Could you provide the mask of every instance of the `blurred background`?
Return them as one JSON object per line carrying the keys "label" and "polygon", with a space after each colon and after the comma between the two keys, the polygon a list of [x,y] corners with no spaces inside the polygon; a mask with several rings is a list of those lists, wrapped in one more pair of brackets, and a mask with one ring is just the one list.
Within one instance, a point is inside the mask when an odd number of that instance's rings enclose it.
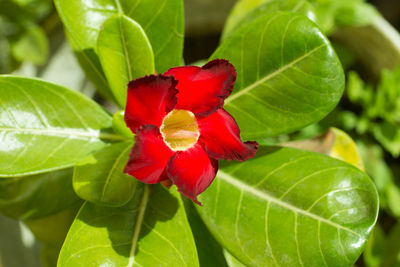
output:
{"label": "blurred background", "polygon": [[[283,136],[273,140],[266,140],[266,144],[314,137],[325,132],[332,126],[344,130],[355,140],[367,172],[375,182],[380,195],[381,210],[378,224],[366,251],[357,263],[358,266],[400,266],[400,82],[400,35],[394,29],[400,30],[400,0],[395,0],[369,0],[390,24],[368,25],[340,25],[328,33],[341,59],[347,75],[348,84],[343,99],[334,112],[321,122],[291,136]],[[95,93],[95,88],[86,78],[68,45],[61,23],[51,0],[0,0],[0,74],[14,74],[41,78],[79,91],[107,105],[109,104]],[[185,0],[186,32],[184,50],[184,60],[186,64],[194,63],[208,58],[219,44],[222,29],[226,18],[237,0]],[[12,199],[8,187],[0,182],[0,267],[41,266],[40,253],[40,245],[25,224],[4,212],[11,202],[16,203],[24,199],[23,193]],[[310,0],[310,2],[331,2],[328,0]],[[363,0],[346,0],[362,2]]]}

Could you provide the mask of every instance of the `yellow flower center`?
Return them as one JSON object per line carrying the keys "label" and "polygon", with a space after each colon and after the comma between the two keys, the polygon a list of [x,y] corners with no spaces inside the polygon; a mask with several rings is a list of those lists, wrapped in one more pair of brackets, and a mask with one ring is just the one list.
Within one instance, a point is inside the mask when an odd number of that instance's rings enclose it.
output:
{"label": "yellow flower center", "polygon": [[174,151],[185,150],[195,145],[200,135],[196,118],[192,112],[185,110],[180,110],[174,109],[165,117],[161,126],[160,130],[163,138],[166,144]]}

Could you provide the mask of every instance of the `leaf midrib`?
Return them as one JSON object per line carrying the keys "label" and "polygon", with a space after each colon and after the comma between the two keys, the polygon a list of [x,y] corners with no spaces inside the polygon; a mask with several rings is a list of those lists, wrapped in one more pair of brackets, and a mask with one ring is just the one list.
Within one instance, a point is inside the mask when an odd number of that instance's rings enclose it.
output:
{"label": "leaf midrib", "polygon": [[131,248],[130,252],[129,257],[128,267],[132,267],[134,265],[135,261],[135,257],[134,257],[136,250],[140,232],[141,232],[142,225],[144,221],[144,217],[148,202],[149,198],[149,187],[148,185],[144,185],[144,190],[141,201],[139,207],[137,220],[135,226],[133,235],[131,243]]}
{"label": "leaf midrib", "polygon": [[91,139],[93,138],[106,140],[121,141],[128,140],[128,138],[116,134],[108,133],[103,133],[97,130],[87,131],[83,131],[68,129],[46,128],[39,129],[37,128],[20,128],[4,127],[0,127],[0,132],[7,132],[22,133],[41,136],[49,136],[62,137],[60,136],[78,137]]}
{"label": "leaf midrib", "polygon": [[217,176],[221,179],[235,187],[241,190],[245,191],[261,198],[267,201],[275,204],[285,209],[291,210],[296,214],[298,213],[318,221],[323,222],[332,226],[336,228],[344,230],[357,236],[361,238],[363,237],[360,234],[346,227],[331,221],[327,219],[315,214],[297,207],[272,196],[260,190],[254,188],[234,177],[220,170],[219,169]]}
{"label": "leaf midrib", "polygon": [[328,46],[326,45],[328,44],[324,43],[321,45],[316,47],[303,55],[299,57],[282,67],[271,73],[259,80],[253,83],[241,90],[236,93],[231,95],[230,97],[225,100],[225,104],[227,104],[237,98],[245,94],[251,90],[262,84],[272,78],[278,75],[296,64],[309,56],[315,52],[323,47]]}

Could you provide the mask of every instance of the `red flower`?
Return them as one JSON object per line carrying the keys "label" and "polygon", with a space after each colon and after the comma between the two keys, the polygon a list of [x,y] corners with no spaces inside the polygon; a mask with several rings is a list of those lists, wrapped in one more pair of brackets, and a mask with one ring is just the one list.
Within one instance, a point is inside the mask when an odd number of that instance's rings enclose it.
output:
{"label": "red flower", "polygon": [[177,186],[179,191],[199,204],[196,197],[207,188],[215,177],[217,172],[219,159],[244,161],[254,156],[259,145],[255,142],[242,142],[240,138],[240,131],[234,119],[222,107],[225,99],[231,94],[236,77],[236,72],[233,66],[227,60],[214,60],[201,67],[189,66],[172,68],[162,75],[151,75],[131,81],[128,86],[128,94],[125,115],[125,122],[135,135],[136,142],[124,171],[141,181],[149,184],[158,183],[168,179]]}

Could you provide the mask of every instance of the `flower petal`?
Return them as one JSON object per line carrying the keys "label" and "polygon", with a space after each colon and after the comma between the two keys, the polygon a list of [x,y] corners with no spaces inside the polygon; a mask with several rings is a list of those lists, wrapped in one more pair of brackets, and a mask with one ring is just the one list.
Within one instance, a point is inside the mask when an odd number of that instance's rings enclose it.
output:
{"label": "flower petal", "polygon": [[226,98],[231,94],[236,77],[236,72],[233,65],[226,60],[217,59],[209,62],[202,67],[188,66],[172,68],[168,70],[165,74],[174,76],[178,81],[177,88],[179,92],[177,96],[178,98],[177,109],[184,109],[192,111],[195,114],[199,116],[207,116],[219,108],[223,106],[224,100]]}
{"label": "flower petal", "polygon": [[216,159],[235,160],[243,161],[253,157],[256,154],[258,146],[257,142],[253,142],[251,141],[243,143],[240,138],[240,130],[233,117],[223,109],[219,109],[209,116],[198,120],[198,124],[200,132],[200,139],[205,146],[205,148],[209,156]]}
{"label": "flower petal", "polygon": [[124,172],[135,177],[136,179],[149,184],[157,183],[168,178],[168,177],[165,171],[168,161],[175,154],[165,143],[157,127],[152,125],[147,125],[139,129],[135,137],[136,142],[130,154],[130,158],[125,168]]}
{"label": "flower petal", "polygon": [[151,75],[131,81],[128,85],[127,101],[124,118],[127,125],[132,131],[134,134],[138,130],[140,126],[150,124],[160,127],[163,119],[167,113],[171,111],[175,107],[177,99],[176,97],[177,91],[176,86],[177,82],[173,77],[160,75]]}
{"label": "flower petal", "polygon": [[193,147],[185,151],[177,152],[170,160],[167,167],[168,176],[177,187],[180,192],[197,203],[200,204],[197,200],[197,196],[205,190],[211,183],[215,177],[218,169],[218,164],[217,160],[209,158],[200,143],[196,143]]}

